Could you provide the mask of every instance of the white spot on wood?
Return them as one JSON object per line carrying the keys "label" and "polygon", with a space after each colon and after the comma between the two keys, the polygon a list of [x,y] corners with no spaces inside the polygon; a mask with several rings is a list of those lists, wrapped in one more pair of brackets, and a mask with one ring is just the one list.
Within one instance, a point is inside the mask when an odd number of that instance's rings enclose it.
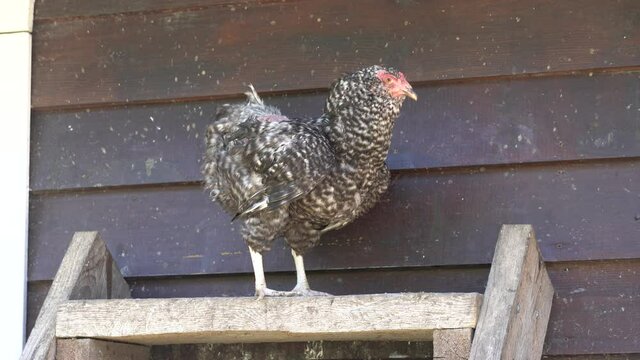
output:
{"label": "white spot on wood", "polygon": [[148,158],[145,162],[145,166],[146,174],[148,177],[151,176],[152,171],[154,168],[157,162],[156,160],[152,158]]}

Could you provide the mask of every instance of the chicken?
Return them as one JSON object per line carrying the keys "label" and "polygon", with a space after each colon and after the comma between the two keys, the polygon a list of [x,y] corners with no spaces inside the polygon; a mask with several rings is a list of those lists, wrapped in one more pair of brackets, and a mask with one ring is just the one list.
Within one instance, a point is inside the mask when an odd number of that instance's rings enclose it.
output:
{"label": "chicken", "polygon": [[[247,94],[247,102],[239,104],[225,104],[218,109],[215,120],[207,129],[203,170],[205,185],[212,199],[241,222],[241,234],[249,248],[255,276],[255,291],[259,299],[265,296],[328,295],[310,289],[304,269],[303,255],[318,242],[323,233],[344,226],[373,207],[389,185],[389,171],[385,163],[390,144],[392,129],[406,96],[415,100],[417,96],[401,72],[380,66],[371,66],[340,78],[331,86],[323,115],[314,119],[293,119],[285,116],[276,108],[264,104],[252,86]],[[274,240],[282,236],[292,250],[297,276],[297,285],[290,291],[275,291],[266,286],[261,254],[269,250]]]}

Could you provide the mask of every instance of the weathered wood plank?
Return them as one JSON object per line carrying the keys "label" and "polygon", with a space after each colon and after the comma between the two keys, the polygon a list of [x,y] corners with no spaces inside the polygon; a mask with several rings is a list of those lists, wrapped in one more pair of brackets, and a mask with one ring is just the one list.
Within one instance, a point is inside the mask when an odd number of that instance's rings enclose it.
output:
{"label": "weathered wood plank", "polygon": [[[333,294],[342,295],[376,293],[427,292],[483,292],[488,274],[488,266],[456,268],[442,267],[418,270],[374,270],[347,272],[308,272],[312,284]],[[134,298],[207,297],[237,297],[247,296],[253,293],[253,274],[237,274],[229,276],[216,276],[212,277],[196,276],[161,278],[148,278],[128,279]],[[30,330],[51,282],[41,281],[29,283],[27,328]],[[295,283],[295,274],[276,273],[269,275],[269,286],[278,289],[290,289]],[[373,343],[365,346],[373,351]],[[415,278],[421,278],[422,282],[414,282]],[[421,351],[424,347],[420,347],[415,351]],[[260,348],[254,348],[259,354]],[[325,353],[330,350],[325,346]],[[353,355],[359,353],[354,349]],[[192,358],[186,354],[184,358]]]}
{"label": "weathered wood plank", "polygon": [[[513,80],[501,79],[417,87],[420,103],[405,105],[394,132],[388,163],[392,169],[406,169],[604,158],[640,156],[638,109],[640,105],[640,72],[610,75],[545,77]],[[203,151],[203,134],[219,103],[214,101],[199,101],[180,104],[170,104],[34,113],[32,129],[31,189],[42,190],[195,181],[201,181],[200,162]],[[321,112],[326,94],[322,93],[269,97],[265,100],[294,117],[315,116]]]}
{"label": "weathered wood plank", "polygon": [[310,360],[333,359],[345,360],[404,359],[433,359],[432,342],[403,342],[381,341],[370,342],[356,341],[345,342],[315,341],[316,342],[235,344],[206,344],[166,345],[152,346],[152,360],[181,360],[185,359],[212,360],[216,359],[233,360],[271,360],[275,359],[298,360]]}
{"label": "weathered wood plank", "polygon": [[434,359],[453,360],[468,360],[470,352],[473,334],[473,329],[469,328],[464,329],[447,329],[434,331],[433,341],[434,355]]}
{"label": "weathered wood plank", "polygon": [[258,302],[253,298],[198,298],[103,300],[82,300],[65,302],[59,309],[57,316],[56,337],[88,337],[151,345],[189,343],[280,342],[326,340],[428,340],[432,335],[434,329],[445,328],[475,327],[482,296],[475,293],[407,293],[397,294],[288,298],[268,298]]}
{"label": "weathered wood plank", "polygon": [[150,360],[150,347],[144,346],[104,341],[93,339],[57,339],[57,347],[56,360],[63,360]]}
{"label": "weathered wood plank", "polygon": [[[546,264],[556,292],[552,308],[544,352],[547,356],[566,354],[592,354],[637,353],[640,348],[640,337],[629,335],[637,332],[637,320],[640,316],[640,304],[637,300],[640,283],[640,259],[629,260],[556,263]],[[331,271],[309,272],[310,283],[317,288],[337,295],[376,293],[419,292],[484,292],[489,270],[488,266],[476,267],[449,267],[398,269],[375,269],[352,271]],[[130,279],[133,298],[162,298],[182,296],[188,297],[247,296],[253,292],[253,279],[251,274],[226,276],[189,276],[183,277]],[[32,326],[50,282],[30,282],[29,287],[28,329]],[[295,273],[268,275],[269,285],[277,289],[289,290],[295,282]],[[605,360],[604,356],[592,359]],[[590,359],[586,355],[583,360]]]}
{"label": "weathered wood plank", "polygon": [[74,235],[57,272],[55,278],[28,339],[20,360],[51,359],[55,351],[55,332],[56,312],[60,304],[70,299],[98,299],[123,298],[130,297],[129,289],[119,272],[113,265],[113,261],[104,243],[100,238],[97,232],[79,232]]}
{"label": "weathered wood plank", "polygon": [[[640,258],[640,244],[637,240],[638,228],[638,197],[640,193],[640,161],[625,161],[466,169],[454,169],[449,171],[403,172],[395,176],[389,192],[369,214],[343,229],[325,235],[319,245],[304,258],[309,269],[335,269],[373,267],[490,264],[500,223],[532,222],[540,234],[540,246],[546,261],[633,258]],[[39,195],[31,197],[29,260],[29,280],[50,280],[64,253],[66,240],[73,229],[94,228],[102,232],[124,276],[174,275],[252,272],[248,250],[237,231],[237,224],[229,224],[231,217],[212,204],[198,185]],[[291,255],[279,241],[265,257],[266,271],[293,271]]]}
{"label": "weathered wood plank", "polygon": [[[636,333],[637,320],[640,316],[640,304],[637,300],[640,283],[640,259],[619,261],[595,261],[546,264],[556,292],[553,302],[546,340],[545,355],[575,354],[634,353],[640,349],[640,337],[628,335]],[[455,268],[397,269],[330,272],[312,272],[309,276],[314,287],[336,294],[350,294],[427,291],[432,292],[484,292],[489,267],[469,268]],[[135,297],[216,296],[243,296],[253,292],[252,274],[228,276],[158,279],[138,279],[132,282],[132,290]],[[291,288],[295,282],[295,274],[269,274],[270,286],[285,290]]]}
{"label": "weathered wood plank", "polygon": [[532,225],[504,225],[501,230],[493,260],[481,313],[471,349],[470,359],[476,360],[509,359],[541,359],[554,291],[538,248]]}
{"label": "weathered wood plank", "polygon": [[376,0],[336,1],[303,1],[222,7],[206,7],[170,12],[162,11],[36,22],[34,29],[33,103],[34,108],[224,96],[243,93],[246,82],[251,82],[258,88],[279,91],[325,88],[341,73],[375,63],[385,63],[402,69],[410,80],[417,82],[433,80],[614,67],[637,66],[640,56],[640,27],[635,26],[640,13],[640,2],[629,0],[607,2],[583,0],[578,7],[574,3],[545,0],[525,0],[509,1],[485,0],[456,5],[445,0],[402,2]]}

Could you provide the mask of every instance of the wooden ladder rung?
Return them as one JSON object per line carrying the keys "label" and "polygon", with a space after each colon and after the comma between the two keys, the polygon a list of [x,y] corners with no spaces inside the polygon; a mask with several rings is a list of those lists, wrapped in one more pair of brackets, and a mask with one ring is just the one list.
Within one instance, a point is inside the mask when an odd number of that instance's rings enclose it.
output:
{"label": "wooden ladder rung", "polygon": [[146,360],[150,358],[148,346],[166,344],[286,342],[329,340],[373,340],[434,341],[434,358],[449,360],[540,359],[550,311],[553,289],[540,255],[532,227],[528,225],[504,225],[500,233],[485,294],[469,293],[412,293],[290,298],[268,298],[258,301],[253,298],[210,298],[128,299],[129,290],[96,232],[77,233],[71,243],[38,318],[21,359],[54,359],[58,339],[57,359],[81,359],[89,357],[105,360],[124,358]]}
{"label": "wooden ladder rung", "polygon": [[432,340],[434,330],[456,328],[475,328],[479,313],[482,295],[475,293],[406,293],[402,294],[387,294],[315,297],[267,298],[260,300],[253,298],[194,298],[67,301],[61,306],[57,315],[56,336],[65,338],[84,337],[151,345],[190,343],[287,342],[325,340],[339,341],[346,340]]}

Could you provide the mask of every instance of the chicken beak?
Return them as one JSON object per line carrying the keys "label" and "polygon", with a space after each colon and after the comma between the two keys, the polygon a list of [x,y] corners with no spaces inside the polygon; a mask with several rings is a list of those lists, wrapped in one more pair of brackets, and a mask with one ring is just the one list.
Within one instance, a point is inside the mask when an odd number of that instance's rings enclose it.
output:
{"label": "chicken beak", "polygon": [[415,101],[417,101],[418,98],[416,93],[413,90],[411,86],[407,86],[402,90],[405,95]]}

